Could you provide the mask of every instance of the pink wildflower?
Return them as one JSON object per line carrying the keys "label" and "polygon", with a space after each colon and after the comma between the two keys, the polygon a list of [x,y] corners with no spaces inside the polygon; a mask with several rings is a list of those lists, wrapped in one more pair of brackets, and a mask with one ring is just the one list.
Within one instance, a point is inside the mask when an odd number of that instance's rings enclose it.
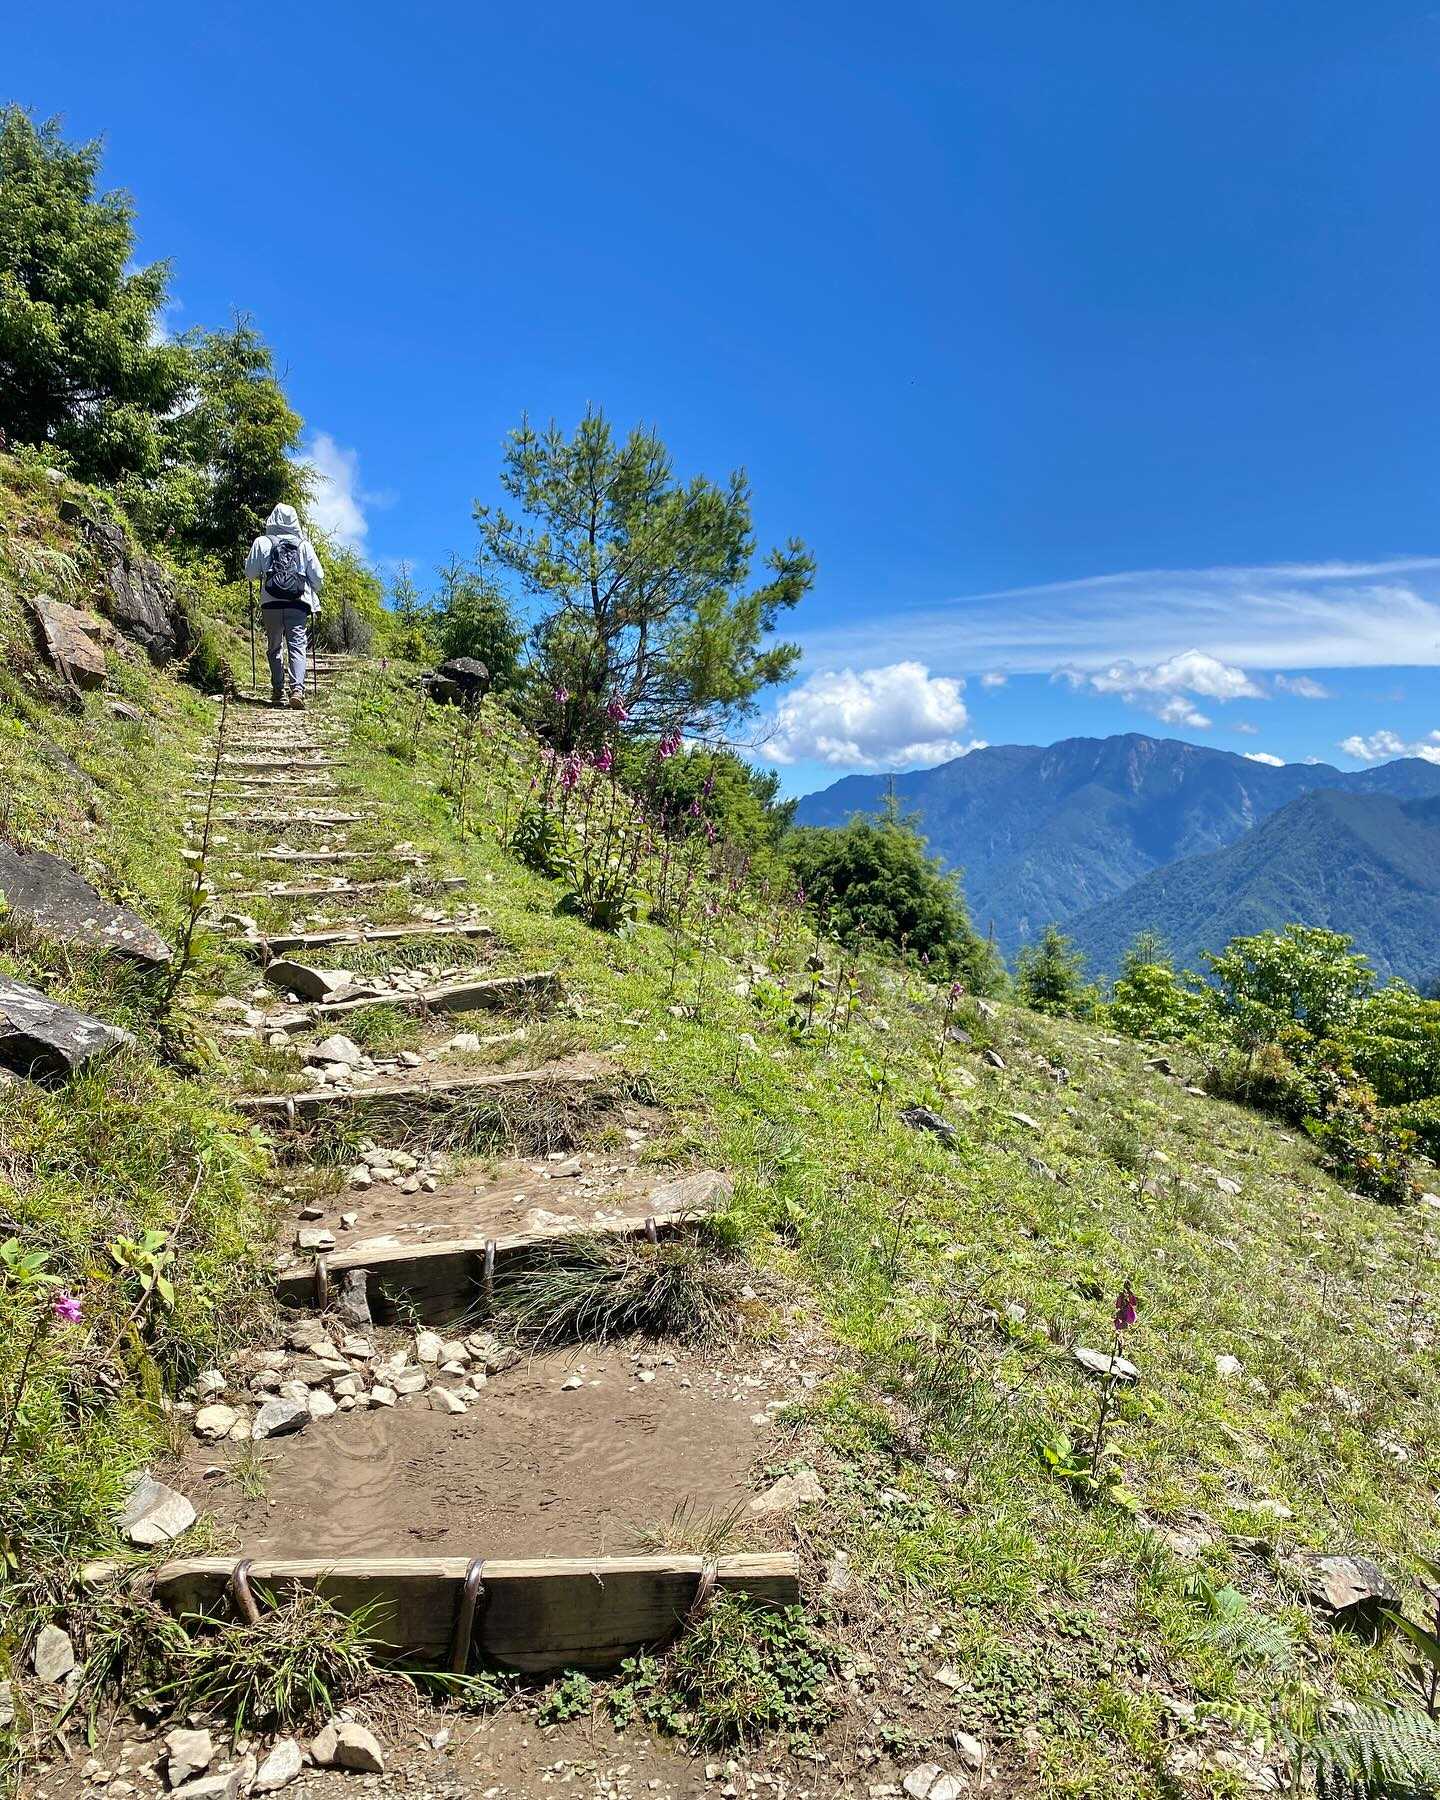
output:
{"label": "pink wildflower", "polygon": [[679,732],[669,732],[661,739],[658,749],[658,753],[661,760],[667,760],[675,755],[679,751],[681,741]]}
{"label": "pink wildflower", "polygon": [[552,697],[555,704],[562,707],[567,704],[570,698],[569,691],[562,686],[557,686],[553,691]]}
{"label": "pink wildflower", "polygon": [[1114,1313],[1114,1324],[1117,1335],[1135,1324],[1138,1317],[1138,1300],[1127,1281],[1116,1301]]}
{"label": "pink wildflower", "polygon": [[84,1315],[81,1301],[67,1290],[61,1289],[52,1298],[52,1314],[58,1322],[69,1324],[78,1324]]}
{"label": "pink wildflower", "polygon": [[612,695],[605,709],[607,718],[613,723],[618,724],[626,722],[628,714],[624,704],[618,695]]}
{"label": "pink wildflower", "polygon": [[601,773],[609,773],[613,766],[614,759],[612,749],[608,745],[602,747],[594,759],[594,768]]}
{"label": "pink wildflower", "polygon": [[567,793],[572,792],[579,782],[581,773],[581,763],[578,756],[573,753],[566,757],[561,767],[559,779],[562,790]]}

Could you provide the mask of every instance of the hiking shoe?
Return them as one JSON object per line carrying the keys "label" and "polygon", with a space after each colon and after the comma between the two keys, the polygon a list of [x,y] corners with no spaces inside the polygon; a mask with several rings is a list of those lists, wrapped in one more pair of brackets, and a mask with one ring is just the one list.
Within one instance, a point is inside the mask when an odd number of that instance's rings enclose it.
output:
{"label": "hiking shoe", "polygon": [[306,703],[303,691],[296,689],[290,694],[289,707],[296,710],[305,710]]}
{"label": "hiking shoe", "polygon": [[276,690],[271,693],[270,704],[272,708],[282,708],[287,704],[283,690]]}

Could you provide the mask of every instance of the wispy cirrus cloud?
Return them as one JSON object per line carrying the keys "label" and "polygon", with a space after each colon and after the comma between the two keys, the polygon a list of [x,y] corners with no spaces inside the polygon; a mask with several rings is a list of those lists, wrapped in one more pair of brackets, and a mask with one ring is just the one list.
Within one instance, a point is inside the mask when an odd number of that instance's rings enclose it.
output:
{"label": "wispy cirrus cloud", "polygon": [[1363,562],[1323,562],[1125,572],[969,595],[897,615],[894,611],[801,634],[811,664],[859,666],[893,656],[897,636],[919,659],[969,672],[1050,673],[1066,668],[1097,672],[1122,661],[1149,668],[1199,647],[1203,653],[1230,667],[1256,672],[1355,667],[1440,666],[1440,557],[1410,556]]}

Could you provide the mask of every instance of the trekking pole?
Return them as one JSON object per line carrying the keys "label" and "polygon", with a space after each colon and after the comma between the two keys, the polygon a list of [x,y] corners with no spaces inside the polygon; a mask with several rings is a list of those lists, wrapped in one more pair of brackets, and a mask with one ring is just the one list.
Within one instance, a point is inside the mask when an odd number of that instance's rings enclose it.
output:
{"label": "trekking pole", "polygon": [[256,660],[255,619],[255,606],[254,583],[253,580],[246,582],[249,599],[249,629],[252,667],[252,694],[256,691],[258,683]]}
{"label": "trekking pole", "polygon": [[318,670],[316,658],[318,614],[312,611],[310,621],[309,633],[310,641],[310,662],[312,682],[312,696],[318,700]]}

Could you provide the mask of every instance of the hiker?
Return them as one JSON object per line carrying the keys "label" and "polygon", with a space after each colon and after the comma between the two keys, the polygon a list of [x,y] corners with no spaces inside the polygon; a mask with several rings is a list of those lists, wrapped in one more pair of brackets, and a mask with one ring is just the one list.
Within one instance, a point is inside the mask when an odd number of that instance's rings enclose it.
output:
{"label": "hiker", "polygon": [[272,706],[285,706],[289,681],[288,703],[292,708],[304,709],[308,627],[320,608],[319,593],[325,574],[292,506],[276,504],[267,521],[265,533],[254,540],[243,567],[247,579],[261,580],[261,608],[266,630]]}

